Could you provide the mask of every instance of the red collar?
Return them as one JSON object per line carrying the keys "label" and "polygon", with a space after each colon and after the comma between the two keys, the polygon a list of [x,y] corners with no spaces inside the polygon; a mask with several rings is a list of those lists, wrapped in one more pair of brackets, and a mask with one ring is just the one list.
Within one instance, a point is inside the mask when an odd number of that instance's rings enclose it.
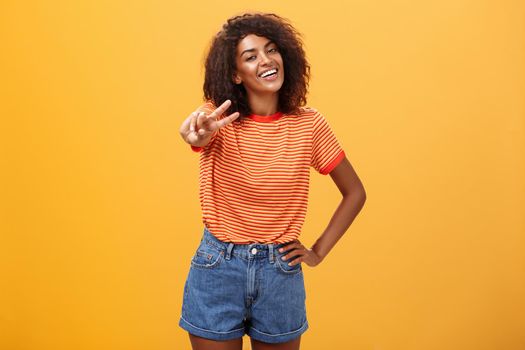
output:
{"label": "red collar", "polygon": [[283,116],[283,113],[281,112],[277,112],[271,115],[265,116],[264,116],[252,114],[245,116],[255,121],[260,122],[271,122],[277,120]]}

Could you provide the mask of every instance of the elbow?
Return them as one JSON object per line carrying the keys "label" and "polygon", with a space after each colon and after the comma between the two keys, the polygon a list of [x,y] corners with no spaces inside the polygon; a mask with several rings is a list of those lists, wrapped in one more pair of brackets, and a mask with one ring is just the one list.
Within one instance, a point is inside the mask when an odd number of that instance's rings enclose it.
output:
{"label": "elbow", "polygon": [[354,195],[357,197],[363,206],[366,201],[366,193],[363,188],[363,190],[358,191],[358,193]]}
{"label": "elbow", "polygon": [[364,190],[359,194],[359,198],[363,205],[366,201],[366,193]]}
{"label": "elbow", "polygon": [[357,186],[359,187],[352,188],[347,191],[343,192],[342,193],[343,197],[347,197],[360,202],[363,204],[366,202],[367,197],[366,192],[363,186]]}
{"label": "elbow", "polygon": [[362,185],[360,190],[361,192],[361,196],[364,203],[366,200],[366,192],[363,186]]}
{"label": "elbow", "polygon": [[367,199],[366,192],[363,185],[361,184],[359,188],[359,199],[360,197],[364,205],[364,202],[366,202],[366,197]]}

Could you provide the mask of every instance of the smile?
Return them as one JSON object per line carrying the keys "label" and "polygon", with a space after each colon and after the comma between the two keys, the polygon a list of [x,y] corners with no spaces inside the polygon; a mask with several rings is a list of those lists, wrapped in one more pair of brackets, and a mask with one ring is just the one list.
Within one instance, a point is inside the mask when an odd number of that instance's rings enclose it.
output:
{"label": "smile", "polygon": [[261,78],[267,78],[267,77],[276,75],[278,70],[277,68],[272,68],[258,75]]}

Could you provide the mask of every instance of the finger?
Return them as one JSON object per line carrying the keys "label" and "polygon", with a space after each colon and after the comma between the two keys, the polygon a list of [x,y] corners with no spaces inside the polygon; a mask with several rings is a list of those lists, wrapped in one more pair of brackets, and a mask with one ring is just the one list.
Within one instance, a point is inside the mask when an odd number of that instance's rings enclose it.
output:
{"label": "finger", "polygon": [[212,119],[210,118],[210,114],[206,115],[205,113],[202,120],[201,128],[203,134],[211,132],[215,132],[219,127],[217,123]]}
{"label": "finger", "polygon": [[240,113],[239,112],[235,112],[230,115],[218,121],[217,122],[217,127],[220,128],[224,127],[224,126],[229,124],[239,117],[240,115]]}
{"label": "finger", "polygon": [[303,261],[302,255],[301,257],[300,257],[289,262],[288,263],[289,266],[293,266],[301,262],[302,261]]}
{"label": "finger", "polygon": [[206,116],[204,112],[199,112],[196,118],[197,119],[196,126],[197,127],[196,131],[199,133],[201,132],[199,131],[203,128],[206,118]]}
{"label": "finger", "polygon": [[304,250],[301,250],[295,249],[291,251],[286,253],[286,255],[284,255],[280,258],[284,261],[286,261],[290,259],[295,257],[304,255],[305,254]]}
{"label": "finger", "polygon": [[198,134],[202,136],[208,133],[211,133],[212,131],[204,127],[203,127],[198,130]]}
{"label": "finger", "polygon": [[191,132],[195,132],[196,122],[196,117],[194,113],[193,113],[191,118],[190,125],[190,130]]}
{"label": "finger", "polygon": [[190,122],[190,132],[194,132],[195,130],[195,126],[193,124],[193,119],[195,119],[195,116],[192,112]]}
{"label": "finger", "polygon": [[290,250],[295,247],[296,247],[296,244],[293,240],[292,242],[287,244],[279,249],[279,252],[286,252]]}
{"label": "finger", "polygon": [[229,107],[231,105],[231,101],[229,99],[224,102],[216,109],[211,113],[210,118],[218,119],[218,117],[224,113]]}
{"label": "finger", "polygon": [[202,125],[208,129],[210,130],[212,129],[211,126],[213,125],[212,121],[213,121],[212,117],[212,113],[208,114],[202,112],[203,114]]}
{"label": "finger", "polygon": [[235,112],[231,114],[225,118],[226,120],[226,124],[230,123],[236,119],[240,116],[240,113],[239,112]]}
{"label": "finger", "polygon": [[186,133],[190,130],[191,124],[191,119],[193,115],[193,113],[191,113],[183,122],[181,125],[180,131]]}

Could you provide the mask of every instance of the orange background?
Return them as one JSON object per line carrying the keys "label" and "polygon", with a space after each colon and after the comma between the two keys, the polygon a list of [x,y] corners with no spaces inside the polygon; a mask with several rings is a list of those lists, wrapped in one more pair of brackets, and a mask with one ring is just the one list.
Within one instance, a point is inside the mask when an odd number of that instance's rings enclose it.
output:
{"label": "orange background", "polygon": [[[198,157],[178,135],[179,124],[201,103],[204,52],[210,40],[228,17],[248,10],[271,11],[290,19],[304,36],[312,71],[309,104],[324,113],[365,186],[368,198],[362,213],[320,266],[304,268],[310,329],[302,336],[302,349],[431,350],[525,349],[525,161],[525,4],[521,1],[327,1],[312,3],[272,0],[251,2],[178,1],[5,1],[0,5],[1,135],[0,348],[5,350],[84,349],[190,349],[187,333],[178,327],[185,277],[202,232],[198,192]],[[322,233],[341,198],[330,177],[312,172],[309,208],[301,240],[308,247]]]}

